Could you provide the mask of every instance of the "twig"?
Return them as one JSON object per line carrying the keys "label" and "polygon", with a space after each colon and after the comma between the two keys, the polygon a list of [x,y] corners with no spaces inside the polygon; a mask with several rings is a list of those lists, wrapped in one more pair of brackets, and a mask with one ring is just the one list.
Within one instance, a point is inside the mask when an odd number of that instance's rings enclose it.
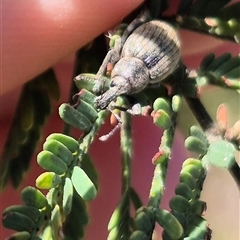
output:
{"label": "twig", "polygon": [[158,208],[161,201],[161,200],[165,186],[166,177],[168,166],[169,161],[171,157],[171,148],[172,148],[175,131],[176,121],[177,117],[177,113],[174,113],[172,119],[173,124],[172,127],[167,130],[165,130],[161,140],[161,143],[159,148],[159,152],[164,152],[165,157],[161,162],[156,165],[154,172],[151,189],[150,192],[148,206],[150,206],[154,208]]}
{"label": "twig", "polygon": [[131,115],[125,112],[121,112],[122,119],[121,130],[121,149],[122,173],[122,194],[130,188],[131,176],[131,167],[132,147],[131,128]]}

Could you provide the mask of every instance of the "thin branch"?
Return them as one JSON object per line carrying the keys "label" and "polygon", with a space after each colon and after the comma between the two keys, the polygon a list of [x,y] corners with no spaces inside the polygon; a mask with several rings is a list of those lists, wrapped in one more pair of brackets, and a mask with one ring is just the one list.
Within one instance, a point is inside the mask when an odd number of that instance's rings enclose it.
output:
{"label": "thin branch", "polygon": [[81,139],[80,138],[80,142],[81,140],[79,148],[82,150],[82,154],[80,151],[80,158],[78,159],[81,159],[81,155],[88,152],[88,150],[91,144],[95,138],[98,131],[101,126],[104,122],[109,112],[107,110],[103,110],[98,113],[98,117],[96,121],[94,123],[92,127],[90,132]]}
{"label": "thin branch", "polygon": [[195,98],[185,97],[185,99],[188,105],[195,117],[198,122],[203,130],[206,131],[213,127],[214,125],[214,123],[212,119],[201,102],[199,98]]}
{"label": "thin branch", "polygon": [[164,153],[164,157],[161,162],[156,165],[152,182],[149,198],[148,206],[150,206],[154,208],[158,208],[165,188],[166,174],[167,174],[168,164],[171,157],[171,150],[173,143],[175,131],[177,115],[177,113],[174,113],[172,119],[173,125],[169,129],[164,131],[159,149],[159,152]]}
{"label": "thin branch", "polygon": [[122,171],[122,193],[123,193],[129,189],[131,184],[131,167],[132,149],[132,145],[131,126],[131,115],[125,112],[121,112],[121,117],[122,121],[121,128],[121,151]]}

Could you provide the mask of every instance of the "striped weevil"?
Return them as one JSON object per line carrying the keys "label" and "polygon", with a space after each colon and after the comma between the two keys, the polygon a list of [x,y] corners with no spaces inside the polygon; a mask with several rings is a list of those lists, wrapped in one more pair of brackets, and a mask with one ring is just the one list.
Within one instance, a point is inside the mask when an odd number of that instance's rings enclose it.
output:
{"label": "striped weevil", "polygon": [[[106,109],[112,101],[116,99],[118,96],[135,94],[143,90],[145,87],[150,86],[159,85],[159,83],[178,68],[180,60],[180,42],[177,33],[173,27],[164,21],[156,20],[151,20],[149,12],[145,8],[139,16],[130,23],[121,36],[115,34],[114,45],[110,49],[104,59],[97,73],[94,77],[94,85],[92,90],[97,96],[95,100],[95,105],[97,109]],[[92,79],[85,74],[81,74],[75,77],[75,81]],[[107,76],[110,76],[110,80],[109,89],[102,92],[106,82]]]}
{"label": "striped weevil", "polygon": [[174,28],[165,22],[158,20],[150,20],[149,14],[146,10],[131,22],[123,33],[123,35],[116,38],[114,46],[110,49],[105,58],[96,75],[96,79],[93,91],[98,94],[101,93],[102,80],[108,70],[111,65],[110,87],[107,91],[97,97],[95,101],[95,104],[98,109],[105,109],[111,101],[115,100],[118,96],[125,95],[129,95],[140,92],[142,90],[146,87],[160,82],[170,74],[178,67],[180,58],[180,42],[177,34]]}

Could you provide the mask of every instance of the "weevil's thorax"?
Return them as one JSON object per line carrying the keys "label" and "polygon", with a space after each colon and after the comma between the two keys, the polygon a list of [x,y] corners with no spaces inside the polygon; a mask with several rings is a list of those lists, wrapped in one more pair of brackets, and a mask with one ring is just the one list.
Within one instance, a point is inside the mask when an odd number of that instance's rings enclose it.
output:
{"label": "weevil's thorax", "polygon": [[124,57],[119,60],[114,67],[111,74],[111,82],[110,86],[118,86],[125,89],[125,93],[123,94],[130,94],[138,92],[145,88],[148,84],[150,79],[149,78],[149,73],[147,68],[144,62],[140,59],[132,57]]}

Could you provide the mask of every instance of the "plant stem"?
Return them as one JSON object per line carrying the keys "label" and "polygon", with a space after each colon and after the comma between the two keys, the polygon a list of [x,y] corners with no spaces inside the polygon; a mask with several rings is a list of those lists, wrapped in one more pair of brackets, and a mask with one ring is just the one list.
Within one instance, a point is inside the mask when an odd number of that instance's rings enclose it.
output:
{"label": "plant stem", "polygon": [[195,98],[185,97],[185,99],[188,105],[195,117],[198,122],[203,130],[206,131],[213,127],[214,125],[214,123],[212,119],[201,102],[199,98]]}
{"label": "plant stem", "polygon": [[132,147],[131,125],[131,115],[123,111],[121,113],[121,120],[122,120],[120,136],[121,138],[121,167],[122,183],[121,190],[122,196],[122,200],[125,196],[126,205],[125,208],[122,213],[123,222],[122,223],[119,230],[121,233],[121,239],[129,239],[131,233],[130,228],[130,201],[131,179],[131,169]]}
{"label": "plant stem", "polygon": [[82,155],[87,153],[90,146],[93,141],[94,140],[97,133],[99,129],[104,122],[109,112],[107,110],[103,110],[98,113],[98,117],[96,121],[94,123],[92,127],[90,132],[81,139],[80,140],[80,144],[79,148],[83,151],[82,152],[80,152],[80,154],[79,158],[80,160]]}
{"label": "plant stem", "polygon": [[[212,119],[201,102],[199,98],[193,98],[185,97],[185,99],[187,103],[200,125],[203,130],[204,131],[208,131],[214,128],[214,123]],[[229,171],[236,183],[239,189],[240,189],[240,168],[236,161],[235,164],[231,167],[230,167]]]}
{"label": "plant stem", "polygon": [[231,168],[229,170],[237,185],[240,191],[240,168],[238,164],[237,163],[236,161],[232,167],[231,165]]}
{"label": "plant stem", "polygon": [[156,165],[152,182],[149,198],[148,206],[150,206],[154,208],[158,208],[161,201],[161,200],[165,186],[166,176],[167,174],[168,164],[171,157],[171,148],[172,148],[175,131],[177,115],[177,113],[174,113],[172,119],[173,124],[172,127],[167,130],[164,131],[159,149],[159,153],[160,152],[164,153],[164,158],[161,162]]}
{"label": "plant stem", "polygon": [[122,125],[121,128],[121,152],[122,172],[122,194],[130,188],[131,182],[131,167],[132,147],[131,128],[131,115],[125,112],[121,112]]}

